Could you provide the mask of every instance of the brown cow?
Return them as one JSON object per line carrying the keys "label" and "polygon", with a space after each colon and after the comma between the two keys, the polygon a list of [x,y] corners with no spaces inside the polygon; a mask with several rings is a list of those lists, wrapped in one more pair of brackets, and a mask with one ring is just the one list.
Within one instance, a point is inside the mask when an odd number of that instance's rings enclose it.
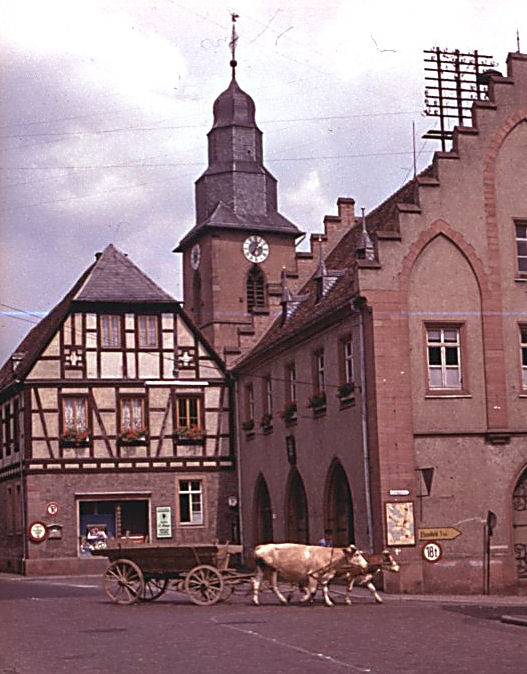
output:
{"label": "brown cow", "polygon": [[366,586],[372,592],[377,603],[384,602],[378,593],[373,581],[374,577],[378,575],[381,571],[387,571],[395,573],[399,572],[400,566],[393,557],[387,548],[380,553],[372,554],[363,553],[364,556],[368,563],[366,570],[350,569],[346,574],[347,584],[345,601],[349,606],[351,603],[350,595],[355,583]]}
{"label": "brown cow", "polygon": [[352,545],[345,548],[329,548],[318,546],[311,546],[293,543],[287,543],[275,544],[271,543],[260,545],[255,548],[254,555],[257,568],[252,582],[253,588],[253,603],[259,606],[259,591],[262,580],[266,577],[270,579],[271,587],[281,603],[286,604],[287,600],[280,592],[277,585],[278,576],[300,585],[303,589],[304,595],[301,602],[308,601],[316,591],[317,584],[321,584],[324,595],[324,600],[327,606],[333,605],[328,593],[328,582],[340,571],[342,575],[347,571],[354,571],[356,567],[364,572],[368,564],[358,549]]}
{"label": "brown cow", "polygon": [[[383,603],[382,599],[378,593],[372,581],[381,571],[399,572],[400,566],[392,556],[389,550],[385,549],[380,553],[373,554],[369,553],[361,553],[368,563],[367,569],[345,567],[338,570],[335,576],[346,579],[346,593],[345,600],[346,604],[351,605],[351,599],[350,597],[354,584],[365,585],[374,595],[376,603]],[[316,593],[316,587],[314,591],[309,591],[306,581],[300,581],[299,583],[291,585],[290,590],[287,596],[287,601],[290,602],[297,587],[302,591],[303,597],[302,601],[313,600]]]}

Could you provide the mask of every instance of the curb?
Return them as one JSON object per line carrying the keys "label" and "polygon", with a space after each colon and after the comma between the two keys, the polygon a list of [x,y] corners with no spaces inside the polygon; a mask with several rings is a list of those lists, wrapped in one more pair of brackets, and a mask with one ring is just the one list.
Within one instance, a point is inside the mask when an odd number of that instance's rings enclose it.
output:
{"label": "curb", "polygon": [[527,627],[527,615],[521,616],[523,615],[510,616],[512,615],[501,615],[501,622],[508,624],[518,625]]}

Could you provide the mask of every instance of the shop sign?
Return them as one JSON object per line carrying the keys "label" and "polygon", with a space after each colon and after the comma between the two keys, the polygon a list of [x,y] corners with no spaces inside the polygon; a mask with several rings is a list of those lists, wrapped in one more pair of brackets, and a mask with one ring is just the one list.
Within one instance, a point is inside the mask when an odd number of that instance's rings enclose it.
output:
{"label": "shop sign", "polygon": [[46,524],[40,521],[35,521],[30,524],[28,528],[28,535],[30,540],[35,543],[39,543],[44,541],[48,535],[48,530]]}
{"label": "shop sign", "polygon": [[172,538],[171,510],[171,506],[160,506],[156,508],[156,534],[157,538]]}

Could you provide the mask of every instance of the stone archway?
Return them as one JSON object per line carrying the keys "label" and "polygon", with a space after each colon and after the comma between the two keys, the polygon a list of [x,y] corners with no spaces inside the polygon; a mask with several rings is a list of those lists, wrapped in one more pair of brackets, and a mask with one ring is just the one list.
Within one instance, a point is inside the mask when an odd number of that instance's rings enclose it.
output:
{"label": "stone archway", "polygon": [[254,538],[254,544],[256,545],[273,541],[273,526],[272,509],[269,491],[264,477],[260,475],[257,480],[255,492],[253,524]]}
{"label": "stone archway", "polygon": [[309,528],[307,498],[305,488],[301,477],[297,469],[292,469],[289,476],[286,494],[286,538],[288,542],[309,544]]}
{"label": "stone archway", "polygon": [[345,471],[339,461],[335,460],[330,468],[326,484],[324,509],[325,519],[325,529],[332,529],[334,544],[338,546],[344,546],[355,542],[353,508],[351,492]]}
{"label": "stone archway", "polygon": [[513,493],[513,546],[516,563],[518,578],[527,580],[527,467],[520,477]]}

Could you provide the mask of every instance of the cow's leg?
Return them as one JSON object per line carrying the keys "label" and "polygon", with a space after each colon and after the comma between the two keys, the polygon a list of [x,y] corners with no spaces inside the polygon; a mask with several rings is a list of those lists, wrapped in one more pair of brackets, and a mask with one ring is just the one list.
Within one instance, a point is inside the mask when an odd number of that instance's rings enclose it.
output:
{"label": "cow's leg", "polygon": [[371,580],[366,583],[366,587],[373,593],[375,600],[378,603],[383,603],[382,599],[378,593],[376,588],[372,581]]}
{"label": "cow's leg", "polygon": [[316,594],[318,584],[315,578],[309,577],[308,579],[299,585],[302,592],[301,603],[313,602]]}
{"label": "cow's leg", "polygon": [[[287,602],[290,603],[294,595],[297,588],[297,586],[295,583],[291,583],[290,586],[289,591],[286,598],[287,598]],[[303,590],[302,586],[298,585],[301,591]]]}
{"label": "cow's leg", "polygon": [[271,574],[271,587],[273,591],[279,600],[283,604],[287,604],[288,602],[286,597],[280,592],[277,584],[278,574],[277,570],[273,570]]}
{"label": "cow's leg", "polygon": [[357,577],[352,577],[349,581],[346,586],[346,591],[345,602],[347,605],[351,605],[351,595],[356,578]]}
{"label": "cow's leg", "polygon": [[259,599],[259,591],[261,583],[264,577],[264,571],[259,567],[257,567],[255,574],[251,581],[252,585],[253,594],[252,595],[252,603],[257,606],[261,605],[260,604]]}
{"label": "cow's leg", "polygon": [[321,584],[324,597],[324,601],[327,607],[328,606],[334,606],[334,604],[329,595],[329,582],[330,578],[322,580],[321,579],[320,584]]}

